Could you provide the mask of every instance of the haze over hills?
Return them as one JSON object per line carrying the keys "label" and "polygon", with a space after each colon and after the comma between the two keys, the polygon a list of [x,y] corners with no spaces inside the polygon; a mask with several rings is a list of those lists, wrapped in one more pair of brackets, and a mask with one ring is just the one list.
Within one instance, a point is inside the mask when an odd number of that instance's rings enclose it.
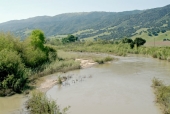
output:
{"label": "haze over hills", "polygon": [[111,39],[127,37],[131,37],[139,33],[136,32],[145,29],[143,32],[145,32],[150,35],[155,35],[160,34],[158,33],[162,31],[165,32],[170,29],[170,5],[166,5],[168,6],[163,7],[145,10],[140,11],[140,10],[129,11],[121,12],[115,13],[117,12],[90,12],[70,13],[62,14],[51,17],[49,16],[41,16],[20,20],[15,20],[3,23],[0,23],[0,31],[10,31],[17,35],[18,35],[24,38],[32,29],[40,29],[44,31],[46,35],[47,36],[51,36],[63,34],[74,34],[78,36],[80,38],[87,38],[89,37],[96,38]]}

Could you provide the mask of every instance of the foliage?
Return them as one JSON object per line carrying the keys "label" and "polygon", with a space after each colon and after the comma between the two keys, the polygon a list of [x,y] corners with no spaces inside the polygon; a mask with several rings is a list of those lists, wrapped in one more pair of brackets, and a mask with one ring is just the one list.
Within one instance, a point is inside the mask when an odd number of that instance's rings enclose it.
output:
{"label": "foliage", "polygon": [[154,78],[152,82],[154,83],[152,84],[155,90],[156,98],[156,102],[159,103],[162,107],[164,114],[170,114],[170,101],[169,103],[170,99],[170,86],[167,86],[163,84],[163,82],[155,78]]}
{"label": "foliage", "polygon": [[97,59],[94,61],[100,64],[104,64],[104,60],[102,59]]}
{"label": "foliage", "polygon": [[48,57],[45,52],[44,52],[38,48],[36,49],[35,49],[31,47],[28,47],[24,49],[23,52],[22,56],[26,66],[31,67],[36,67],[42,64],[46,61],[47,61]]}
{"label": "foliage", "polygon": [[27,81],[27,77],[24,66],[20,57],[17,53],[16,51],[13,51],[5,49],[0,51],[0,81],[1,85],[0,83],[0,88],[11,89],[12,89],[16,92],[21,92],[23,90],[24,86],[25,85]]}
{"label": "foliage", "polygon": [[[99,41],[101,42],[96,41],[94,42],[87,41],[83,42],[76,42],[67,44],[63,44],[55,46],[58,49],[68,51],[85,52],[90,52],[105,53],[109,53],[121,56],[125,56],[129,53],[134,54],[142,54],[151,56],[158,59],[170,61],[169,59],[170,57],[170,47],[149,47],[141,46],[137,48],[132,48],[131,49],[131,44],[118,42],[118,41],[109,42],[105,42]],[[133,44],[132,44],[133,47],[135,45]]]}
{"label": "foliage", "polygon": [[0,35],[0,51],[4,49],[14,50],[18,52],[21,52],[22,50],[22,46],[20,40],[12,35],[11,33],[5,33],[1,32]]}
{"label": "foliage", "polygon": [[78,37],[76,37],[72,35],[68,35],[67,37],[62,39],[62,43],[65,44],[65,43],[74,42],[78,40]]}
{"label": "foliage", "polygon": [[133,40],[129,38],[125,38],[121,40],[123,44],[124,43],[133,43]]}
{"label": "foliage", "polygon": [[111,61],[115,58],[108,56],[107,57],[99,59],[95,59],[95,63],[96,62],[100,64],[105,64],[103,63]]}
{"label": "foliage", "polygon": [[53,52],[55,51],[49,48],[50,47],[46,47],[44,46],[45,40],[44,33],[40,30],[33,30],[30,36],[30,37],[23,42],[23,44],[25,47],[23,50],[22,56],[26,66],[30,67],[34,67],[34,68],[38,66],[43,64],[43,63],[47,62],[49,58],[48,59],[49,55],[49,52],[53,51]]}
{"label": "foliage", "polygon": [[137,38],[134,40],[134,44],[138,47],[145,44],[146,42],[146,40],[141,38]]}
{"label": "foliage", "polygon": [[19,93],[26,89],[28,87],[27,84],[29,80],[28,80],[33,73],[34,69],[41,70],[36,68],[39,67],[47,62],[49,63],[55,61],[57,57],[56,51],[52,47],[44,46],[45,37],[44,36],[43,32],[39,30],[34,30],[36,31],[33,31],[29,38],[22,42],[13,35],[9,33],[0,33],[0,95],[4,95],[11,94],[14,92],[18,92]]}
{"label": "foliage", "polygon": [[31,41],[30,41],[32,46],[34,46],[34,48],[41,48],[39,49],[44,50],[45,37],[43,32],[40,30],[33,30],[31,33],[30,37]]}
{"label": "foliage", "polygon": [[152,83],[152,87],[162,86],[163,84],[163,82],[162,81],[157,79],[158,78],[153,78]]}
{"label": "foliage", "polygon": [[33,92],[31,98],[30,97],[26,104],[26,108],[29,110],[30,114],[66,114],[66,113],[70,107],[67,107],[61,110],[61,109],[56,103],[56,101],[52,100],[51,100],[48,98],[47,97],[44,93],[40,92]]}

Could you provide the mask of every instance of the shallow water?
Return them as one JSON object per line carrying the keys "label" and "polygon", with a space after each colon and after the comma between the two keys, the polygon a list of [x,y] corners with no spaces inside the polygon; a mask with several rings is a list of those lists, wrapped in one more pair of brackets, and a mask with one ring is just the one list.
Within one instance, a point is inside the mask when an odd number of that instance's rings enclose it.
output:
{"label": "shallow water", "polygon": [[[71,106],[70,111],[69,109],[69,114],[161,114],[159,107],[155,105],[154,101],[155,96],[151,87],[153,77],[155,77],[165,81],[166,83],[170,84],[170,75],[169,77],[170,69],[170,65],[164,61],[161,61],[149,58],[141,57],[120,57],[118,61],[114,61],[110,63],[89,68],[77,71],[67,73],[69,74],[74,74],[73,79],[69,80],[70,86],[55,86],[46,93],[51,98],[57,100],[57,103],[62,107],[67,106]],[[87,77],[82,79],[84,81],[78,81],[74,83],[70,80],[79,80],[79,78],[85,76]],[[89,75],[92,75],[92,78],[88,78]]]}
{"label": "shallow water", "polygon": [[[170,84],[170,63],[164,61],[160,61],[156,59],[149,58],[143,57],[139,57],[118,57],[119,59],[118,61],[114,61],[106,64],[93,66],[94,67],[79,70],[66,73],[63,75],[68,75],[73,74],[73,78],[67,82],[71,85],[59,86],[55,86],[49,90],[46,94],[51,98],[58,101],[57,102],[61,107],[70,106],[72,107],[69,110],[69,114],[161,114],[160,108],[154,104],[155,96],[151,87],[153,77],[160,78],[158,79],[164,80],[165,84]],[[19,109],[21,108],[25,98],[21,95],[16,95],[11,97],[0,98],[0,114],[19,114]],[[45,77],[43,78],[57,79],[57,74],[53,74],[53,75]],[[88,78],[91,74],[93,78]],[[73,81],[71,80],[75,80],[75,84]]]}
{"label": "shallow water", "polygon": [[21,95],[13,95],[15,96],[7,97],[0,97],[0,114],[20,114],[21,110],[20,108],[22,107],[24,100],[23,96]]}

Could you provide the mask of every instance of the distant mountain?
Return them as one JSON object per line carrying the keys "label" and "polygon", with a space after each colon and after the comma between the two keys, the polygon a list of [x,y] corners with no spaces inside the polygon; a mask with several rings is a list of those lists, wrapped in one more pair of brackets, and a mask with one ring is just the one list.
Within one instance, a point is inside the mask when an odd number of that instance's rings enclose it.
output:
{"label": "distant mountain", "polygon": [[10,31],[17,35],[21,35],[19,36],[24,37],[33,29],[41,29],[45,32],[46,36],[50,36],[62,34],[72,34],[78,32],[76,31],[91,30],[87,32],[82,32],[76,35],[80,38],[92,37],[96,38],[100,37],[106,39],[119,38],[126,37],[124,36],[129,37],[133,36],[136,32],[137,31],[143,28],[147,28],[147,32],[152,34],[155,30],[156,32],[163,30],[170,30],[170,5],[167,5],[167,6],[159,8],[150,9],[141,11],[139,10],[121,12],[115,13],[117,12],[89,12],[73,13],[69,13],[57,15],[52,17],[48,16],[40,16],[27,19],[19,20],[15,20],[3,23],[0,23],[0,31]]}

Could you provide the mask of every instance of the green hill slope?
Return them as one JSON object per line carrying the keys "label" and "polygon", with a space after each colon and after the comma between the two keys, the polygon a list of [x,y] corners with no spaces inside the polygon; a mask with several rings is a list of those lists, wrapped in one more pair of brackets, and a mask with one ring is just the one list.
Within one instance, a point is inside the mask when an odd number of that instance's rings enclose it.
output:
{"label": "green hill slope", "polygon": [[69,13],[57,15],[52,17],[46,16],[41,16],[22,20],[18,20],[6,22],[0,24],[0,31],[10,31],[24,38],[28,34],[29,34],[32,29],[41,29],[45,32],[47,37],[56,37],[56,35],[60,35],[71,34],[77,35],[80,38],[89,38],[93,39],[95,38],[110,39],[114,39],[126,37],[132,37],[137,35],[137,31],[138,31],[144,28],[147,33],[153,36],[158,34],[162,32],[160,31],[165,31],[170,30],[170,5],[167,5],[167,6],[159,8],[150,9],[141,11],[137,10],[133,11],[117,12],[119,13],[111,12],[93,12],[73,13]]}

